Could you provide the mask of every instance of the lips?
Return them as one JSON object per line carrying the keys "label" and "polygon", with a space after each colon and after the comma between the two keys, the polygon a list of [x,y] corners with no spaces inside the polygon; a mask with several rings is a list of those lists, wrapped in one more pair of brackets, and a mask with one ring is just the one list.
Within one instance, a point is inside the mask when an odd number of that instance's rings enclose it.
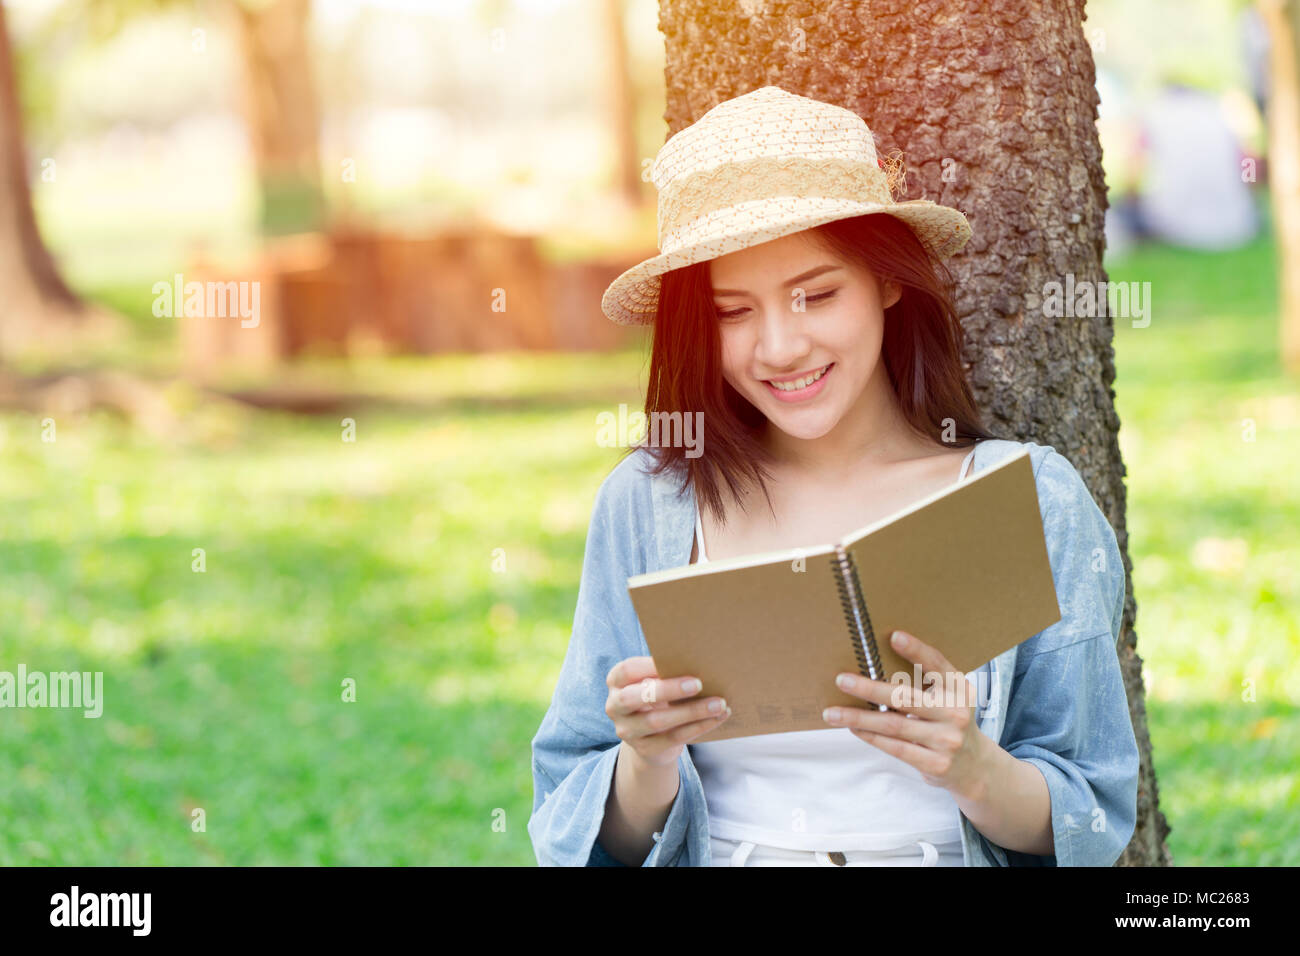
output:
{"label": "lips", "polygon": [[830,363],[812,371],[785,378],[765,380],[766,383],[784,391],[792,391],[807,387],[822,377],[830,368]]}
{"label": "lips", "polygon": [[[780,401],[790,403],[807,401],[817,395],[825,386],[826,382],[834,370],[835,362],[821,368],[790,378],[782,383],[787,387],[781,388],[771,380],[764,380],[764,384],[771,395]],[[795,383],[791,388],[789,383]]]}

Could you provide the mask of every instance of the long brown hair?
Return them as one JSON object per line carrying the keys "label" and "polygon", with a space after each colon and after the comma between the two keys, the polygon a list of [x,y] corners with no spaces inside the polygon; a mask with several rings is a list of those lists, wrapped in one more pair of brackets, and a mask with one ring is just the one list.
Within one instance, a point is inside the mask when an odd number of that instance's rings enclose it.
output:
{"label": "long brown hair", "polygon": [[[905,421],[920,434],[948,447],[964,447],[994,436],[984,428],[960,360],[961,329],[952,302],[952,278],[945,265],[930,254],[905,223],[888,214],[873,214],[833,221],[811,229],[835,254],[869,269],[881,283],[892,279],[902,287],[901,299],[884,311],[882,357]],[[657,459],[653,474],[669,471],[678,476],[683,493],[688,483],[695,484],[697,499],[724,523],[722,492],[724,484],[741,508],[744,486],[759,487],[772,508],[766,484],[772,456],[758,438],[766,416],[723,379],[721,342],[707,261],[672,270],[662,276],[654,327],[645,410],[647,421],[656,422],[656,415],[701,413],[709,434],[704,452],[689,458],[684,448],[665,445],[650,446]],[[954,441],[939,442],[945,429],[952,433]]]}

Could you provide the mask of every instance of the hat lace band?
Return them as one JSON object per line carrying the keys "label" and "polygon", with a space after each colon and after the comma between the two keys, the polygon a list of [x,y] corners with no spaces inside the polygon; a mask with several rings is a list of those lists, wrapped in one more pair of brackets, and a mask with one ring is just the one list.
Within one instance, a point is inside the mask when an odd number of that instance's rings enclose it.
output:
{"label": "hat lace band", "polygon": [[829,158],[824,159],[757,157],[752,159],[736,161],[688,175],[666,186],[658,195],[659,247],[663,252],[665,239],[695,219],[742,202],[781,196],[816,197],[868,203],[890,204],[892,200],[884,172],[877,166],[855,159]]}

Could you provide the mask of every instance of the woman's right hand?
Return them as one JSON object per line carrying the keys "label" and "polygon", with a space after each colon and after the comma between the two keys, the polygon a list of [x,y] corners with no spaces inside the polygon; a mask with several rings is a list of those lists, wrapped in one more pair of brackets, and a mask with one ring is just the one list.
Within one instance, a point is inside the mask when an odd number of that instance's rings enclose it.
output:
{"label": "woman's right hand", "polygon": [[[699,681],[694,678],[659,678],[652,657],[640,656],[624,659],[616,664],[607,675],[608,694],[605,712],[613,720],[617,736],[647,764],[653,766],[674,766],[686,744],[718,726],[732,714],[724,699],[718,697],[690,700],[700,690]],[[694,687],[688,689],[683,685],[695,679]]]}

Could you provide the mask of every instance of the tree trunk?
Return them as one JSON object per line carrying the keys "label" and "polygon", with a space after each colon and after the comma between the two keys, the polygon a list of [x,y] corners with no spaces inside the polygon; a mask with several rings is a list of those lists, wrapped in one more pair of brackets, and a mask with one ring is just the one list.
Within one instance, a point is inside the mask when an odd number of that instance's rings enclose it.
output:
{"label": "tree trunk", "polygon": [[65,284],[39,234],[35,220],[27,174],[27,160],[23,140],[16,72],[3,4],[0,4],[0,291],[0,359],[45,333],[62,332],[88,315],[77,298]]}
{"label": "tree trunk", "polygon": [[258,172],[261,196],[261,228],[266,235],[313,230],[321,226],[325,213],[319,154],[319,109],[314,86],[308,32],[311,0],[273,0],[263,3],[232,0],[244,68],[244,110]]}
{"label": "tree trunk", "polygon": [[1047,319],[1042,306],[1045,282],[1103,281],[1105,187],[1097,135],[1094,63],[1082,29],[1083,0],[1009,0],[976,8],[961,0],[824,0],[820,4],[746,0],[724,6],[709,0],[660,0],[660,27],[666,38],[667,121],[672,135],[720,102],[768,84],[842,106],[861,114],[877,136],[880,156],[900,149],[909,169],[907,198],[927,198],[964,210],[971,222],[974,237],[950,264],[957,283],[957,308],[965,330],[964,352],[973,389],[992,432],[1053,446],[1075,465],[1115,530],[1126,567],[1127,593],[1119,651],[1141,761],[1136,831],[1119,865],[1169,865],[1168,823],[1160,812],[1134,630],[1135,611],[1125,518],[1125,490],[1113,390],[1112,319]]}
{"label": "tree trunk", "polygon": [[1300,373],[1300,0],[1261,0],[1259,8],[1269,34],[1268,152],[1269,185],[1273,210],[1277,248],[1279,287],[1280,347],[1283,366],[1293,374]]}

